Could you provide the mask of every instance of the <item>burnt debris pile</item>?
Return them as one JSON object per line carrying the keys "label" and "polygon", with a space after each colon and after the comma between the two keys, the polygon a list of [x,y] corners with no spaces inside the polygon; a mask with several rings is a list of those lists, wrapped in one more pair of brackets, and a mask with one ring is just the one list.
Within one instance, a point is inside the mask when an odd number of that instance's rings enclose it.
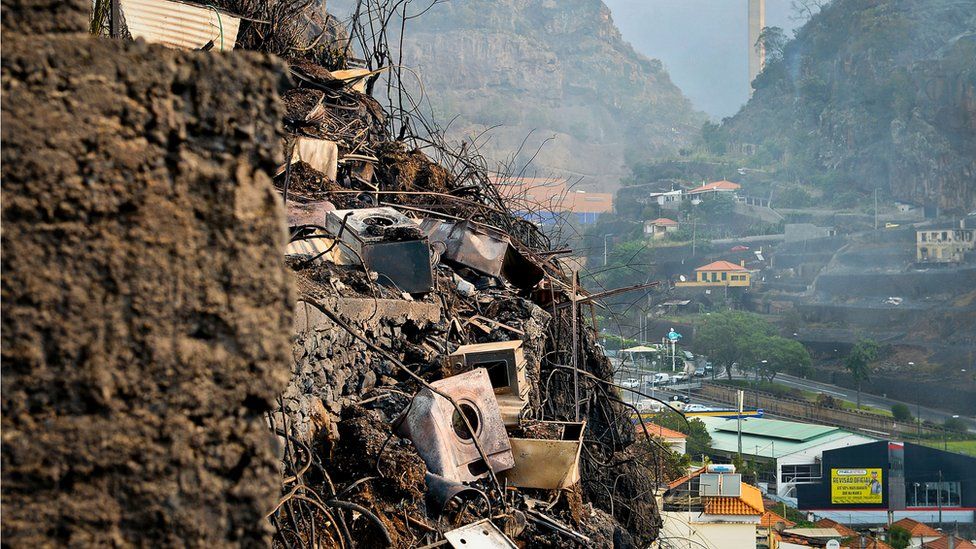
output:
{"label": "burnt debris pile", "polygon": [[579,289],[540,229],[513,214],[490,182],[485,160],[465,149],[450,149],[438,140],[413,136],[408,121],[394,117],[364,90],[382,71],[368,68],[331,71],[305,60],[290,64],[294,87],[285,92],[286,163],[278,169],[274,181],[287,206],[290,243],[285,255],[299,282],[291,382],[268,420],[284,442],[282,498],[270,516],[279,546],[296,546],[317,540],[327,546],[464,546],[464,536],[483,536],[496,546],[625,546],[654,539],[660,521],[653,499],[658,470],[633,440],[632,410],[619,400],[609,363],[597,346],[589,315],[594,303]]}
{"label": "burnt debris pile", "polygon": [[[18,545],[252,545],[270,541],[276,547],[644,546],[655,538],[661,521],[653,500],[666,455],[646,434],[636,441],[631,408],[620,399],[609,362],[595,343],[595,295],[587,294],[540,229],[509,210],[474,145],[449,147],[404,91],[384,27],[397,18],[388,1],[361,2],[363,17],[344,29],[308,0],[195,2],[97,0],[92,3],[3,0],[4,30],[13,30],[4,62],[4,259],[3,442],[5,534]],[[383,22],[369,33],[362,20]]]}

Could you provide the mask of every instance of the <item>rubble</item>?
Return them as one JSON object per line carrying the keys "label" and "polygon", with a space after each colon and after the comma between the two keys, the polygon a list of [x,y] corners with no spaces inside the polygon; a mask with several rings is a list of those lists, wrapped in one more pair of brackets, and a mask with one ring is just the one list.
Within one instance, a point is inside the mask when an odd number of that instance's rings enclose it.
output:
{"label": "rubble", "polygon": [[[660,482],[652,445],[636,445],[630,407],[619,398],[609,362],[596,343],[595,305],[538,227],[511,212],[475,150],[450,147],[418,113],[378,102],[370,94],[381,73],[396,87],[400,68],[384,64],[386,53],[365,52],[366,67],[335,43],[314,51],[285,47],[296,27],[278,22],[262,39],[270,50],[305,52],[284,61],[242,51],[179,52],[140,41],[119,43],[79,36],[19,38],[4,60],[4,109],[22,142],[5,150],[4,214],[5,303],[15,311],[4,317],[4,378],[32,388],[28,399],[4,396],[4,501],[18,504],[13,540],[28,544],[145,544],[148,536],[168,544],[256,544],[270,535],[274,547],[414,547],[485,541],[493,547],[627,546],[652,542],[661,526],[653,495]],[[237,51],[253,45],[261,17],[243,12]],[[46,524],[43,532],[31,533],[27,512]],[[52,160],[42,164],[30,150],[50,150]],[[64,509],[56,502],[59,489],[74,499]],[[36,13],[55,11],[50,2],[35,2]],[[27,272],[46,273],[42,281],[22,279]],[[31,92],[47,99],[33,110]],[[68,319],[54,324],[51,310]],[[50,132],[60,123],[72,131]]]}
{"label": "rubble", "polygon": [[303,461],[284,459],[282,494],[301,493],[318,502],[341,497],[372,511],[376,518],[330,508],[333,518],[296,524],[294,514],[313,516],[323,511],[301,499],[291,499],[270,515],[279,547],[315,539],[337,540],[345,527],[382,546],[407,547],[477,543],[492,547],[626,546],[653,541],[661,522],[653,499],[660,471],[653,444],[636,445],[630,410],[616,395],[610,364],[595,344],[595,330],[585,320],[598,297],[575,289],[571,276],[538,228],[513,214],[490,181],[483,159],[414,132],[409,122],[383,109],[360,88],[347,85],[331,71],[303,60],[292,64],[295,88],[285,92],[287,148],[311,138],[337,144],[336,170],[312,167],[306,159],[281,166],[275,181],[289,212],[289,263],[298,278],[299,294],[292,383],[281,399],[281,411],[270,416],[272,426],[308,443],[320,474],[301,474]]}

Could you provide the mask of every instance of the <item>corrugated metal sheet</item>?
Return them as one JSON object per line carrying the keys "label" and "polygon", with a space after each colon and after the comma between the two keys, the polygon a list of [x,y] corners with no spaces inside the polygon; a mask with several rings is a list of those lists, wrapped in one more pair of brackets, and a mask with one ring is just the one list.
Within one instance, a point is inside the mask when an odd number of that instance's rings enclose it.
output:
{"label": "corrugated metal sheet", "polygon": [[232,50],[235,44],[240,22],[240,18],[211,7],[169,0],[120,0],[120,5],[126,25],[133,38],[143,38],[148,42],[160,44],[179,49],[199,49],[213,39],[215,50]]}

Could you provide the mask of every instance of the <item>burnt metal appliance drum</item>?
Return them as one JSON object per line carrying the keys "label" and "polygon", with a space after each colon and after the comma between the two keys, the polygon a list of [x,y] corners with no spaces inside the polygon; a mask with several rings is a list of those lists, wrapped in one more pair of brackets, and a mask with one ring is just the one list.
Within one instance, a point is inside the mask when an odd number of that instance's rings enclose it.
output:
{"label": "burnt metal appliance drum", "polygon": [[456,482],[472,481],[487,474],[489,468],[497,473],[512,468],[514,461],[510,443],[486,369],[479,368],[468,372],[433,382],[431,386],[453,398],[474,430],[474,436],[485,451],[488,463],[482,459],[462,418],[450,401],[426,388],[419,392],[403,417],[399,420],[398,433],[412,441],[430,472]]}
{"label": "burnt metal appliance drum", "polygon": [[353,263],[362,263],[366,268],[379,274],[379,282],[408,293],[429,293],[433,287],[430,247],[418,224],[391,207],[382,207],[348,210],[336,210],[327,213],[326,228],[330,234],[339,238],[341,250]]}

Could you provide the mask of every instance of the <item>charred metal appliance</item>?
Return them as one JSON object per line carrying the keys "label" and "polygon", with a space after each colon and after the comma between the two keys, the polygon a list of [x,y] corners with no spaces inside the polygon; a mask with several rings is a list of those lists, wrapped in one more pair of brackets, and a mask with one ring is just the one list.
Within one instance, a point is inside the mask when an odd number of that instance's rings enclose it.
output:
{"label": "charred metal appliance", "polygon": [[585,423],[546,421],[534,422],[535,432],[546,433],[537,437],[512,437],[510,441],[515,462],[514,467],[503,474],[506,482],[512,486],[523,488],[556,489],[567,488],[580,481],[579,463]]}
{"label": "charred metal appliance", "polygon": [[416,223],[393,208],[383,207],[348,210],[336,210],[327,213],[326,226],[328,233],[337,237],[342,251],[355,263],[361,263],[368,269],[379,274],[379,282],[408,293],[426,293],[432,290],[433,285],[430,250],[427,240]]}
{"label": "charred metal appliance", "polygon": [[530,389],[526,375],[526,363],[522,349],[522,340],[511,341],[465,345],[460,347],[447,357],[448,369],[454,372],[474,368],[484,368],[488,373],[505,425],[517,425],[521,412],[528,403]]}
{"label": "charred metal appliance", "polygon": [[[452,397],[457,403],[461,413],[445,398],[426,388],[417,394],[405,415],[399,420],[398,433],[412,441],[430,472],[456,482],[472,481],[487,474],[489,469],[497,473],[511,468],[514,464],[511,447],[487,372],[483,367],[431,383],[432,387]],[[487,456],[487,463],[483,460],[474,442],[476,438]],[[473,438],[460,414],[467,419],[473,429]]]}
{"label": "charred metal appliance", "polygon": [[524,289],[532,289],[544,276],[544,272],[541,268],[521,254],[512,244],[509,236],[495,228],[466,221],[450,222],[427,218],[421,224],[422,230],[432,243],[440,243],[443,247],[443,258],[448,261],[496,278],[503,278],[517,287]]}

